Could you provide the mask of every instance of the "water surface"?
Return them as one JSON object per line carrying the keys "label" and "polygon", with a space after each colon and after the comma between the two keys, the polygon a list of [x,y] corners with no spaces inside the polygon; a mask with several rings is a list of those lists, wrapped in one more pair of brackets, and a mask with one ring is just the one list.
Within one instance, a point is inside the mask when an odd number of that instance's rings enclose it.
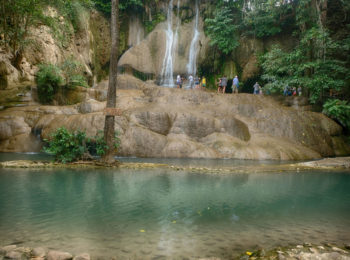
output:
{"label": "water surface", "polygon": [[90,170],[86,171],[64,170],[50,170],[0,169],[0,245],[16,243],[34,247],[41,246],[48,248],[66,250],[73,253],[89,252],[93,256],[145,259],[159,258],[210,257],[215,256],[225,258],[259,246],[267,248],[305,242],[318,243],[350,243],[350,175],[346,173],[303,173],[208,175],[163,170]]}

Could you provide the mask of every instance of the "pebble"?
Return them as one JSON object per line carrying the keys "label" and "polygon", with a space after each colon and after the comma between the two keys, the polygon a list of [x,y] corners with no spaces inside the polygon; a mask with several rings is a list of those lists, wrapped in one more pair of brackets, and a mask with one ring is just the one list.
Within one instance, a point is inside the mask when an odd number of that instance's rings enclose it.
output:
{"label": "pebble", "polygon": [[314,248],[309,248],[309,251],[314,254],[318,254],[318,251]]}
{"label": "pebble", "polygon": [[89,254],[85,253],[78,255],[73,258],[73,260],[90,260],[91,259]]}
{"label": "pebble", "polygon": [[287,258],[281,254],[278,254],[278,260],[284,260]]}
{"label": "pebble", "polygon": [[33,249],[31,255],[33,256],[31,257],[37,258],[41,258],[45,257],[46,253],[45,249],[41,247],[38,247]]}
{"label": "pebble", "polygon": [[21,260],[23,255],[23,253],[15,251],[10,251],[5,255],[5,259]]}
{"label": "pebble", "polygon": [[332,249],[333,251],[345,254],[348,254],[348,252],[342,249],[336,247],[332,247]]}
{"label": "pebble", "polygon": [[73,258],[73,256],[69,253],[67,252],[57,251],[51,250],[53,251],[49,251],[47,256],[47,260],[69,260]]}

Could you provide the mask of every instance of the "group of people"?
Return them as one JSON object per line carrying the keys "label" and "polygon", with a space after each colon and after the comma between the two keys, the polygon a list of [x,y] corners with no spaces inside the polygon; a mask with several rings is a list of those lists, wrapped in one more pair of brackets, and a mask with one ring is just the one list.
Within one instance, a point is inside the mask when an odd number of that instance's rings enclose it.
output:
{"label": "group of people", "polygon": [[298,88],[294,87],[292,89],[288,84],[284,87],[283,94],[285,96],[301,96],[302,94],[302,89],[300,85]]}
{"label": "group of people", "polygon": [[[206,86],[206,79],[205,77],[199,78],[198,76],[194,77],[191,75],[190,74],[187,80],[188,80],[188,88],[191,89],[195,88],[196,89],[201,89],[201,87],[205,88]],[[179,75],[177,75],[176,82],[176,84],[178,88],[182,88],[183,84],[185,79]]]}
{"label": "group of people", "polygon": [[262,95],[263,93],[262,87],[257,83],[259,82],[256,82],[253,87],[253,94],[258,94]]}
{"label": "group of people", "polygon": [[[225,93],[228,82],[227,76],[225,75],[221,78],[219,78],[218,87],[218,93]],[[238,93],[239,86],[239,82],[237,74],[233,80],[232,87],[232,93]]]}
{"label": "group of people", "polygon": [[[190,74],[187,79],[188,84],[187,87],[189,89],[199,89],[199,90],[206,87],[206,78],[204,77],[200,78],[199,76],[194,77]],[[286,96],[301,96],[302,94],[302,89],[300,85],[298,88],[294,87],[292,88],[287,85],[284,88],[283,95]],[[221,79],[220,77],[217,83],[217,92],[220,93],[225,93],[228,83],[228,79],[226,75],[224,75]],[[232,93],[234,94],[239,92],[239,80],[237,75],[233,78],[232,85]],[[253,94],[257,95],[258,94],[262,95],[263,93],[263,89],[261,85],[257,82],[253,85]],[[181,75],[177,75],[176,82],[176,84],[178,88],[182,88],[185,80]]]}

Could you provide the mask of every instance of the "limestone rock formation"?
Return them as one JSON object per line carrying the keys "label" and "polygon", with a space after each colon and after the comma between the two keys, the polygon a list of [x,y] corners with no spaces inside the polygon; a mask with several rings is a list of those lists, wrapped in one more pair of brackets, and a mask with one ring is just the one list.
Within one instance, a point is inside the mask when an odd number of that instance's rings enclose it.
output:
{"label": "limestone rock formation", "polygon": [[[118,66],[126,68],[131,68],[142,73],[151,74],[157,77],[160,76],[163,66],[163,62],[166,50],[166,30],[167,26],[166,21],[158,24],[154,30],[144,39],[137,44],[133,46],[123,54],[119,61]],[[177,45],[175,49],[175,55],[173,64],[174,66],[174,75],[179,74],[187,74],[186,64],[187,66],[191,42],[193,35],[194,19],[191,22],[181,23],[178,30],[178,36]],[[203,29],[203,21],[199,20],[199,32],[200,30],[198,53],[198,65],[205,57],[209,40],[205,35]],[[193,6],[188,7],[193,11]],[[180,3],[186,5],[189,3]],[[173,21],[174,25],[177,22]]]}
{"label": "limestone rock formation", "polygon": [[[126,75],[121,75],[118,80],[123,88],[117,91],[117,105],[123,112],[121,116],[117,116],[115,126],[121,138],[121,145],[117,155],[123,156],[162,157],[223,158],[297,160],[321,158],[326,156],[345,155],[350,153],[350,148],[344,141],[341,127],[333,121],[322,114],[300,109],[294,106],[285,106],[271,97],[251,94],[226,95],[193,90],[170,89],[155,86],[151,83],[141,81]],[[71,106],[32,106],[11,108],[0,111],[0,151],[37,151],[41,148],[32,146],[31,137],[38,141],[36,137],[49,138],[51,133],[59,127],[64,126],[71,130],[85,130],[88,136],[93,136],[104,127],[104,103],[90,99],[80,104]]]}
{"label": "limestone rock formation", "polygon": [[[84,68],[84,73],[89,79],[92,84],[93,76],[99,73],[97,70],[109,62],[110,41],[109,32],[109,24],[106,19],[101,14],[96,11],[91,11],[91,13],[85,12],[80,15],[84,16],[84,21],[77,32],[70,37],[59,40],[48,26],[43,24],[30,29],[29,38],[33,43],[24,48],[24,57],[18,70],[10,64],[11,55],[3,51],[0,51],[0,89],[4,89],[13,87],[24,81],[34,83],[35,75],[38,69],[38,65],[42,63],[50,63],[58,65],[67,59],[72,57],[80,63]],[[63,23],[63,19],[54,8],[47,9],[47,15],[59,20]],[[72,27],[72,25],[68,24],[66,25]]]}

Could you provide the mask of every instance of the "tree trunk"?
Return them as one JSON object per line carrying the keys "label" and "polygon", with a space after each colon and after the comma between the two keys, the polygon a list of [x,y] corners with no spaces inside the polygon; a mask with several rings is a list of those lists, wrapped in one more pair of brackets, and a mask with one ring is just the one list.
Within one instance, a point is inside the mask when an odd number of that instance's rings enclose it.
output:
{"label": "tree trunk", "polygon": [[[117,74],[118,55],[119,49],[119,0],[112,0],[111,15],[111,35],[112,41],[110,61],[110,67],[109,82],[107,96],[107,108],[116,108],[116,96]],[[108,148],[105,149],[105,153],[102,159],[103,162],[111,164],[111,163],[115,162],[114,154],[115,155],[114,141],[115,137],[115,130],[114,125],[115,119],[114,115],[110,115],[106,114],[105,120],[104,135],[104,139]]]}
{"label": "tree trunk", "polygon": [[5,0],[2,0],[2,21],[3,25],[4,39],[4,45],[6,51],[7,49],[7,15],[5,9]]}

